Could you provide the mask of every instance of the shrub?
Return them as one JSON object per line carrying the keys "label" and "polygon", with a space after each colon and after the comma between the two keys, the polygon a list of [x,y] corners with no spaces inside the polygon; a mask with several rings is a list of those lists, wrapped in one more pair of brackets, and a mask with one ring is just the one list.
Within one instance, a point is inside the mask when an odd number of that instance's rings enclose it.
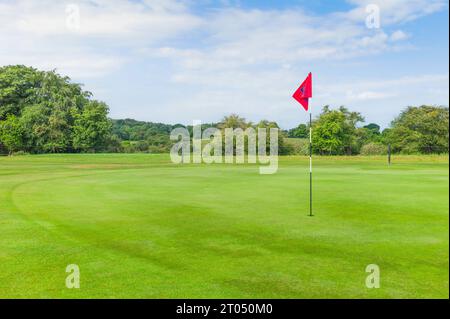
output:
{"label": "shrub", "polygon": [[309,139],[293,138],[286,138],[285,140],[285,144],[289,145],[291,147],[291,151],[288,155],[309,155]]}
{"label": "shrub", "polygon": [[13,152],[12,155],[14,156],[18,156],[29,155],[29,153],[24,151],[16,151],[18,152]]}
{"label": "shrub", "polygon": [[361,155],[382,155],[387,153],[387,148],[385,145],[378,143],[369,143],[364,145],[363,145],[360,152]]}

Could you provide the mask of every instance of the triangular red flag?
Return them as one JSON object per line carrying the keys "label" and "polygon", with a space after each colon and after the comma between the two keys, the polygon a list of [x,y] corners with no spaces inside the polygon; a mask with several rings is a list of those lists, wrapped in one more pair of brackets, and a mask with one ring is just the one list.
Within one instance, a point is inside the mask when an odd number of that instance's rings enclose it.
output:
{"label": "triangular red flag", "polygon": [[299,102],[303,107],[307,112],[309,107],[308,103],[308,99],[312,97],[312,76],[311,72],[310,72],[307,77],[293,95],[293,98]]}

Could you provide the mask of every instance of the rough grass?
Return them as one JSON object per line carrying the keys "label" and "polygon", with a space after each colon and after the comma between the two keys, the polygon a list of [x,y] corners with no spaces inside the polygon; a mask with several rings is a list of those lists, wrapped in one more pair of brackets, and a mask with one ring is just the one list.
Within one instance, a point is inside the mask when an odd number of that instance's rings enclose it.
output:
{"label": "rough grass", "polygon": [[[393,157],[393,166],[387,167],[385,157],[315,157],[314,162],[314,217],[308,217],[308,159],[304,157],[281,157],[279,172],[273,175],[259,175],[257,165],[172,165],[167,155],[68,155],[5,157],[0,159],[0,298],[43,298],[207,298],[449,298],[449,191],[448,156],[413,156]],[[65,285],[67,264],[78,264],[81,271],[81,289],[67,289]],[[381,289],[368,289],[365,285],[367,264],[378,264],[381,271]]]}

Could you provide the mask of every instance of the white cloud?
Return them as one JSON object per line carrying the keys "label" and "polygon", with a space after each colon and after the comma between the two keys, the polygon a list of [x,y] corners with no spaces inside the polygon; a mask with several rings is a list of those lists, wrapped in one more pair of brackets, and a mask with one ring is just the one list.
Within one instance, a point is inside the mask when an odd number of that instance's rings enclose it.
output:
{"label": "white cloud", "polygon": [[203,85],[213,73],[215,77],[218,72],[253,72],[255,68],[263,68],[268,69],[308,63],[325,59],[332,60],[339,60],[352,58],[360,56],[368,56],[390,49],[389,36],[382,31],[371,32],[359,26],[345,22],[328,20],[321,17],[311,17],[302,13],[288,10],[284,11],[271,11],[227,9],[216,13],[208,18],[207,38],[209,42],[207,46],[191,48],[162,47],[158,49],[149,48],[145,51],[149,57],[167,58],[176,65],[177,72],[173,75],[173,79],[178,82],[191,82],[200,81]]}
{"label": "white cloud", "polygon": [[348,2],[356,5],[356,8],[343,14],[353,21],[365,22],[367,14],[365,10],[367,5],[374,4],[379,6],[381,19],[381,27],[383,27],[394,24],[402,23],[414,20],[426,15],[428,15],[441,10],[447,6],[447,0],[407,0],[409,1],[401,0],[348,0]]}
{"label": "white cloud", "polygon": [[[363,7],[368,1],[355,1],[359,7],[346,13],[333,13],[323,16],[309,15],[300,10],[248,10],[233,8],[217,10],[204,18],[205,46],[182,48],[173,47],[149,48],[146,52],[151,57],[166,58],[174,64],[177,71],[171,76],[175,82],[208,84],[208,79],[215,78],[218,72],[229,73],[232,80],[234,72],[253,72],[255,68],[276,68],[309,63],[312,67],[315,62],[326,60],[345,60],[378,54],[388,51],[396,51],[407,50],[413,46],[406,44],[396,44],[411,37],[401,30],[390,32],[379,29],[367,29],[359,20],[355,20],[354,13]],[[401,1],[379,1],[385,15],[389,16],[390,24],[406,21],[418,16],[434,12],[442,7],[442,1],[416,1],[408,5]]]}
{"label": "white cloud", "polygon": [[[259,66],[277,65],[281,67],[307,61],[326,59],[346,59],[398,49],[389,43],[405,40],[409,36],[399,29],[389,36],[382,30],[375,31],[364,28],[355,20],[356,14],[370,1],[360,0],[351,0],[358,7],[350,12],[317,16],[307,14],[297,8],[293,10],[246,10],[235,7],[226,7],[202,16],[192,14],[185,2],[170,0],[149,0],[137,1],[115,0],[81,0],[73,2],[79,9],[79,27],[75,31],[68,26],[67,21],[72,13],[65,10],[72,1],[45,0],[41,1],[23,0],[12,2],[0,1],[0,41],[11,44],[0,51],[0,64],[17,63],[44,66],[50,65],[74,76],[100,76],[119,68],[123,62],[132,59],[133,52],[150,52],[152,56],[168,58],[180,68],[173,76],[174,81],[189,81],[196,78],[200,71],[203,79],[210,72],[237,70],[241,71]],[[383,17],[392,23],[411,19],[420,15],[431,13],[442,8],[443,1],[412,0],[407,4],[403,1],[378,1]],[[168,40],[193,31],[200,31],[205,40],[200,46],[196,40],[191,47],[163,46]]]}
{"label": "white cloud", "polygon": [[[190,13],[184,4],[174,1],[154,1],[146,0],[142,2],[115,0],[90,0],[68,1],[45,0],[41,1],[21,0],[12,2],[0,0],[0,43],[9,43],[0,50],[0,65],[13,64],[23,64],[50,69],[56,68],[68,75],[77,77],[92,76],[101,76],[120,67],[122,63],[128,59],[126,51],[138,47],[156,43],[182,34],[199,26],[203,22],[200,18]],[[79,28],[71,28],[69,19],[73,17],[74,11],[65,9],[74,2],[79,13]]]}
{"label": "white cloud", "polygon": [[[3,16],[2,25],[28,34],[39,36],[55,36],[62,35],[69,36],[112,37],[119,39],[125,37],[144,37],[146,41],[164,38],[198,26],[201,20],[187,11],[186,7],[177,2],[171,1],[151,1],[137,2],[118,0],[80,0],[74,3],[67,1],[44,0],[39,2],[30,0],[20,0],[8,5],[4,4],[2,9],[9,14]],[[74,6],[78,8],[80,27],[77,32],[73,32],[67,24],[68,19],[75,12],[68,10],[68,6]]]}
{"label": "white cloud", "polygon": [[449,74],[425,74],[427,75],[408,76],[388,79],[382,78],[378,80],[363,80],[363,81],[325,84],[321,88],[322,91],[327,92],[326,99],[331,95],[337,96],[342,95],[342,92],[346,92],[344,102],[350,102],[353,100],[372,100],[389,98],[406,94],[412,97],[417,97],[426,94],[433,88],[435,89],[447,87],[449,82]]}
{"label": "white cloud", "polygon": [[397,30],[390,35],[389,40],[394,42],[399,41],[405,40],[406,39],[410,36],[401,30]]}
{"label": "white cloud", "polygon": [[380,93],[382,92],[365,91],[356,93],[351,90],[350,90],[346,93],[348,101],[355,101],[353,100],[364,101],[371,100],[388,98],[393,96],[392,94]]}

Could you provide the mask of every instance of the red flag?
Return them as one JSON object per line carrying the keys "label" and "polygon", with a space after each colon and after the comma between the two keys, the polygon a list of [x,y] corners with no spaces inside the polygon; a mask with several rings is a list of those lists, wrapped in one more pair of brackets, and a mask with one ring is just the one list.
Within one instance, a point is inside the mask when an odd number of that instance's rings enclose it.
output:
{"label": "red flag", "polygon": [[299,102],[303,107],[307,112],[308,110],[308,99],[312,97],[312,76],[311,72],[310,72],[307,77],[293,95],[293,98]]}

